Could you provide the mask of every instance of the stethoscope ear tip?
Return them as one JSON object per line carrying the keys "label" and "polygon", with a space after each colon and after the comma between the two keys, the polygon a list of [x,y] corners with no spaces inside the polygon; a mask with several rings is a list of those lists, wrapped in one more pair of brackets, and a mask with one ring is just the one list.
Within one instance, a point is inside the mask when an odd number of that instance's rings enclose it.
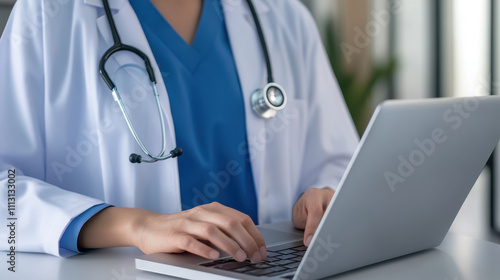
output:
{"label": "stethoscope ear tip", "polygon": [[170,152],[171,156],[172,154],[172,158],[174,158],[182,155],[183,153],[183,152],[182,148],[178,147],[177,147],[171,151]]}
{"label": "stethoscope ear tip", "polygon": [[129,161],[132,163],[141,163],[142,161],[142,156],[132,153],[129,157]]}
{"label": "stethoscope ear tip", "polygon": [[157,162],[157,161],[171,158],[175,158],[182,155],[184,153],[183,152],[182,148],[178,147],[174,148],[176,149],[171,150],[169,154],[166,156],[159,157],[149,156],[153,159],[151,160],[142,160],[142,156],[134,153],[129,156],[129,161],[132,163],[143,163],[141,162],[152,163]]}

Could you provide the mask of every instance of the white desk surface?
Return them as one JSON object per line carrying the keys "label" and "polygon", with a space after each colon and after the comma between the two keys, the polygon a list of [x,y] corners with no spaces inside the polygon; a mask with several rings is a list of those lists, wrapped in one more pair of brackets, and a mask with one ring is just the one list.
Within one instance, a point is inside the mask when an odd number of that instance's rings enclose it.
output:
{"label": "white desk surface", "polygon": [[[331,279],[349,280],[360,279],[411,279],[460,280],[464,279],[477,280],[487,279],[496,280],[500,279],[500,244],[475,239],[466,236],[449,233],[439,247],[370,266],[342,274]],[[0,268],[0,279],[5,280],[25,279],[78,280],[100,279],[115,280],[139,280],[176,279],[167,276],[136,270],[134,264],[135,257],[142,255],[139,249],[133,248],[113,248],[92,251],[84,254],[65,259],[43,254],[23,253],[17,253],[16,268],[17,272],[13,273],[7,270],[6,252],[0,252],[3,256]]]}

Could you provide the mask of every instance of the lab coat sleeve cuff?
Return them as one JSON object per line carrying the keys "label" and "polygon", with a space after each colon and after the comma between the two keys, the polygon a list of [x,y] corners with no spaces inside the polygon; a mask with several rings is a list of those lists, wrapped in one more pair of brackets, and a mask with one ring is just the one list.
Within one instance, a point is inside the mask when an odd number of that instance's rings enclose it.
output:
{"label": "lab coat sleeve cuff", "polygon": [[68,226],[62,236],[60,240],[59,245],[61,251],[71,251],[66,253],[69,255],[77,253],[81,253],[78,248],[77,242],[80,231],[84,224],[93,216],[102,210],[106,208],[111,206],[111,205],[104,203],[93,206],[88,209],[73,219]]}

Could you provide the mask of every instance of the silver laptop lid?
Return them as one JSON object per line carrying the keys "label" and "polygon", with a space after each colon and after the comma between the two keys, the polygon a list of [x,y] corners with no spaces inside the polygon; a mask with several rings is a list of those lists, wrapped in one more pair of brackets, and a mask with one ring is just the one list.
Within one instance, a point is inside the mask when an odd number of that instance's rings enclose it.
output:
{"label": "silver laptop lid", "polygon": [[500,97],[475,97],[471,98],[449,98],[408,101],[388,101],[378,106],[352,160],[297,272],[294,279],[317,279],[436,246],[441,243],[461,206],[500,138]]}

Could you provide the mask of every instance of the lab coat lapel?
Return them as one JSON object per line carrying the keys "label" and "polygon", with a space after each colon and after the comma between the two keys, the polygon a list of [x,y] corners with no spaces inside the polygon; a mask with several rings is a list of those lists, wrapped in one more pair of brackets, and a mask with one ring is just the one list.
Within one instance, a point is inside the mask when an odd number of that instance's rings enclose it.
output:
{"label": "lab coat lapel", "polygon": [[[167,147],[176,147],[175,132],[167,90],[160,71],[139,21],[133,9],[128,0],[108,0],[113,13],[113,17],[119,33],[122,42],[137,48],[147,55],[155,72],[157,83],[157,89],[160,97],[166,124],[166,137]],[[168,159],[170,168],[164,171],[168,181],[168,185],[176,190],[178,198],[176,207],[177,211],[181,211],[180,198],[180,186],[177,159]],[[107,17],[103,12],[102,16],[97,18],[97,23],[98,29],[105,43],[106,48],[113,46],[113,40]],[[144,62],[135,55],[127,54],[123,55],[117,53],[109,59],[114,59],[117,63],[119,67],[124,65],[131,64],[139,65],[140,67],[144,67]],[[102,0],[83,0],[89,5],[103,9]],[[132,74],[131,78],[136,78]]]}
{"label": "lab coat lapel", "polygon": [[[112,16],[115,22],[122,42],[137,48],[146,54],[150,60],[156,75],[158,92],[159,92],[166,120],[167,137],[175,144],[175,132],[173,128],[173,120],[171,114],[170,106],[165,85],[160,71],[138,19],[130,4],[125,0],[118,0],[116,1],[110,1],[110,8],[117,7],[118,11]],[[104,15],[97,19],[98,28],[101,35],[108,46],[113,46],[113,41],[107,17]],[[117,60],[119,65],[136,64],[143,68],[145,63],[136,56],[132,55],[120,55],[118,53],[110,58]],[[99,0],[84,0],[88,2],[102,2]]]}
{"label": "lab coat lapel", "polygon": [[[229,36],[231,46],[236,65],[245,104],[245,110],[248,144],[255,186],[259,197],[265,195],[265,189],[261,188],[265,161],[266,147],[265,142],[260,141],[259,135],[264,135],[266,132],[266,123],[264,119],[256,115],[251,108],[250,102],[252,93],[256,90],[265,87],[267,74],[265,69],[265,62],[253,19],[248,9],[246,2],[242,0],[222,0],[227,31]],[[269,8],[263,2],[259,1],[256,5],[256,9],[261,17],[263,13],[267,12]]]}

